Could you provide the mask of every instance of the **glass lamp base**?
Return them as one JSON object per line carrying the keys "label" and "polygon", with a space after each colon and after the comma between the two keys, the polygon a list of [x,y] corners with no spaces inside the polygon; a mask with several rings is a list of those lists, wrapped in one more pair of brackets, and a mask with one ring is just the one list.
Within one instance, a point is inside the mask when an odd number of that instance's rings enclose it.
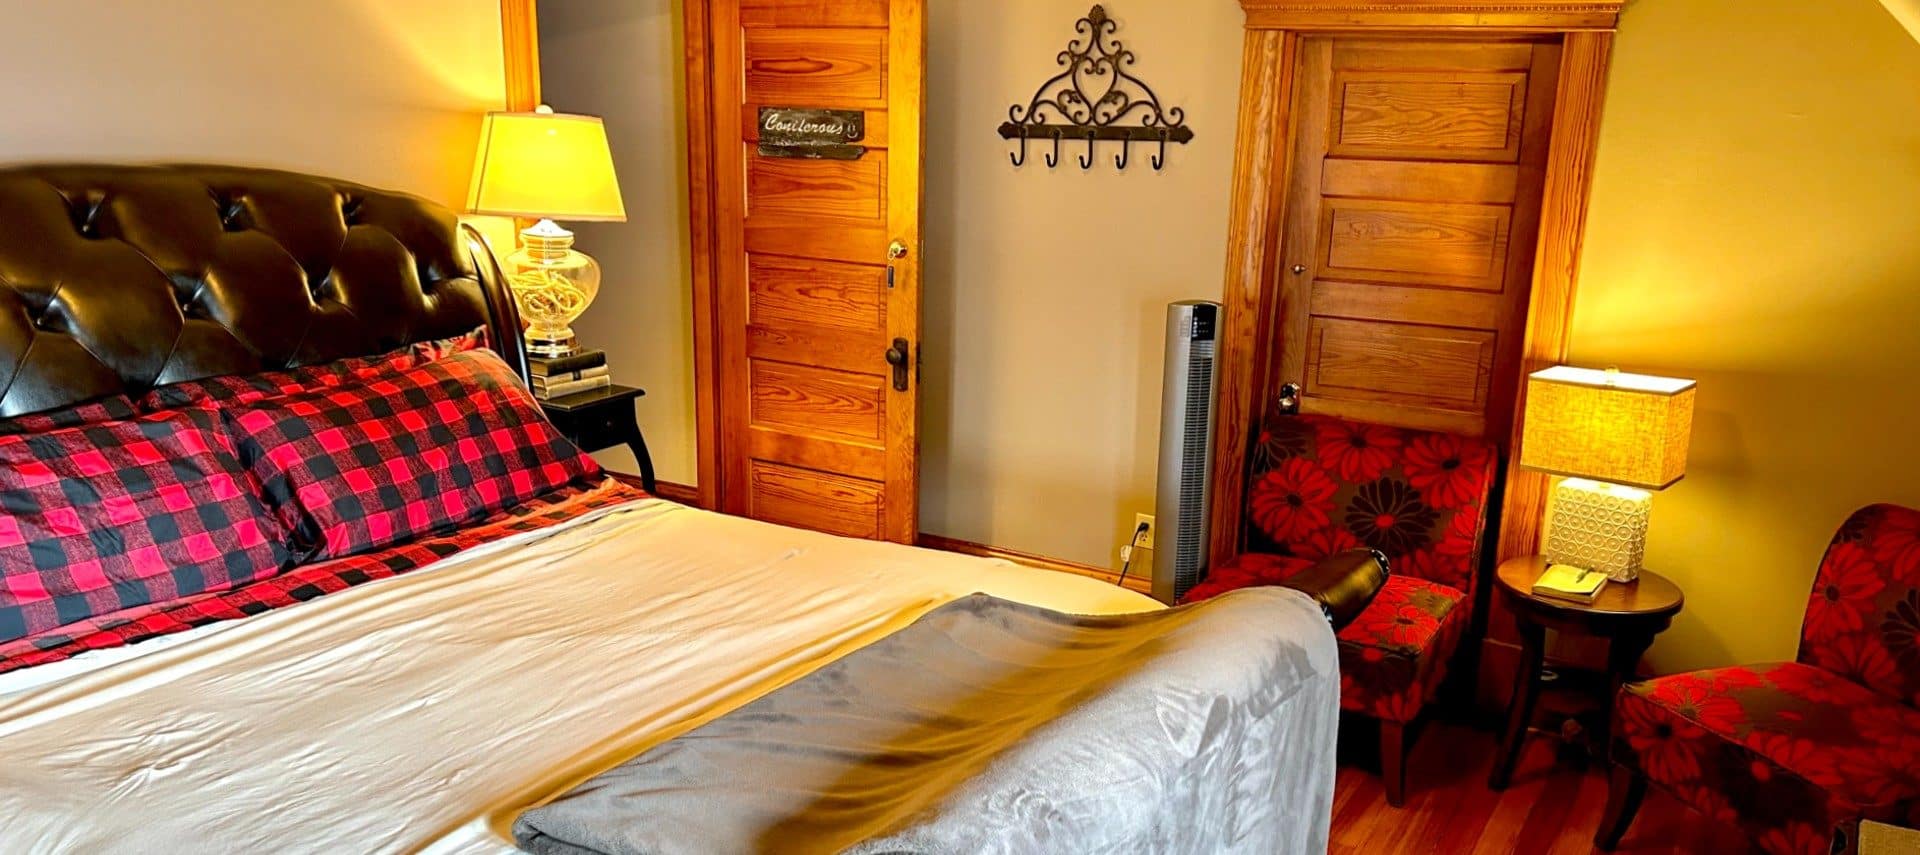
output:
{"label": "glass lamp base", "polygon": [[1546,537],[1545,555],[1550,563],[1563,564],[1606,573],[1611,581],[1626,583],[1636,580],[1643,562],[1652,494],[1646,490],[1569,477],[1554,487]]}
{"label": "glass lamp base", "polygon": [[572,355],[578,351],[577,338],[571,328],[567,327],[556,331],[529,329],[525,334],[524,339],[530,356],[539,357],[563,357]]}

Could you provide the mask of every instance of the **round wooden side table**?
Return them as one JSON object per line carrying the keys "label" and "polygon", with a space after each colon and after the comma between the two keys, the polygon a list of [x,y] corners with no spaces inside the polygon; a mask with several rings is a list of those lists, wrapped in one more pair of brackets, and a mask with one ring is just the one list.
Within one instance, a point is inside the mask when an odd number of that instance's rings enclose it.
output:
{"label": "round wooden side table", "polygon": [[1584,604],[1532,595],[1531,588],[1549,566],[1544,555],[1513,558],[1499,565],[1495,584],[1515,618],[1521,641],[1519,670],[1499,751],[1489,777],[1489,786],[1498,791],[1508,786],[1539,697],[1547,629],[1609,640],[1607,675],[1608,694],[1602,705],[1600,736],[1609,739],[1613,701],[1658,633],[1667,629],[1684,604],[1683,591],[1669,579],[1644,569],[1633,583],[1608,582],[1594,603]]}

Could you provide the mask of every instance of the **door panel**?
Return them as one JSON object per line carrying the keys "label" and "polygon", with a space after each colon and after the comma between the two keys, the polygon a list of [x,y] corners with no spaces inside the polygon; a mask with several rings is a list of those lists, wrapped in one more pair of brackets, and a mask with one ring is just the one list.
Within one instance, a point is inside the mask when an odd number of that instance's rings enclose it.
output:
{"label": "door panel", "polygon": [[1543,42],[1312,37],[1301,40],[1294,97],[1298,110],[1291,143],[1294,162],[1281,259],[1275,383],[1302,384],[1302,409],[1356,419],[1498,437],[1508,435],[1531,273],[1560,48]]}
{"label": "door panel", "polygon": [[837,103],[860,102],[885,102],[885,62],[888,34],[887,29],[814,28],[747,28],[744,38],[746,97],[756,102],[830,99]]}
{"label": "door panel", "polygon": [[[845,535],[912,542],[917,528],[917,358],[924,32],[921,0],[715,0],[710,7],[715,75],[713,115],[719,146],[738,146],[738,158],[721,157],[716,172],[716,333],[719,344],[722,510]],[[759,151],[759,113],[762,107],[850,110],[865,113],[864,155],[853,160],[776,157]],[[905,389],[899,388],[888,354],[897,338],[909,344]],[[898,240],[906,256],[890,259],[889,246]]]}
{"label": "door panel", "polygon": [[788,221],[765,224],[777,228],[790,225],[792,216],[869,221],[868,226],[884,225],[886,210],[885,166],[872,151],[860,161],[842,161],[770,158],[759,156],[757,146],[749,145],[744,150],[747,173],[748,220],[761,215],[789,215]]}
{"label": "door panel", "polygon": [[758,519],[846,536],[873,539],[881,537],[884,511],[881,488],[872,481],[850,478],[760,461],[753,461],[750,515]]}

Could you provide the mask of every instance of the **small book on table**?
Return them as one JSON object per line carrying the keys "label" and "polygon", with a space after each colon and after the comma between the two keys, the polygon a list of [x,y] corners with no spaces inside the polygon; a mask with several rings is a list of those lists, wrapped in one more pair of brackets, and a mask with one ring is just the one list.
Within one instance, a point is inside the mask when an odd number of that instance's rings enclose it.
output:
{"label": "small book on table", "polygon": [[1609,580],[1606,574],[1588,569],[1561,564],[1549,565],[1547,570],[1533,586],[1531,592],[1536,596],[1587,604],[1595,602]]}

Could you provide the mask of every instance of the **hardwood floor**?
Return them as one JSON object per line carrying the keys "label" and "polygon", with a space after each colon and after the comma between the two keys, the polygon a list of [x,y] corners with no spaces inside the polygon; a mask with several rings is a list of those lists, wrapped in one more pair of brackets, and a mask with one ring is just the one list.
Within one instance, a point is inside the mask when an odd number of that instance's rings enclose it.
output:
{"label": "hardwood floor", "polygon": [[[1557,741],[1539,736],[1529,739],[1510,788],[1496,793],[1485,786],[1497,742],[1492,733],[1436,721],[1420,735],[1408,765],[1407,805],[1399,810],[1388,805],[1374,767],[1363,759],[1360,765],[1343,759],[1337,778],[1329,852],[1335,855],[1380,855],[1398,853],[1562,855],[1593,852],[1591,842],[1608,794],[1605,769],[1596,763],[1582,769],[1570,762],[1556,762]],[[1738,832],[1707,820],[1656,790],[1650,790],[1637,820],[1617,851],[1623,855],[1676,855],[1682,853],[1741,855],[1755,851]],[[1357,746],[1371,740],[1354,735],[1344,741]]]}

